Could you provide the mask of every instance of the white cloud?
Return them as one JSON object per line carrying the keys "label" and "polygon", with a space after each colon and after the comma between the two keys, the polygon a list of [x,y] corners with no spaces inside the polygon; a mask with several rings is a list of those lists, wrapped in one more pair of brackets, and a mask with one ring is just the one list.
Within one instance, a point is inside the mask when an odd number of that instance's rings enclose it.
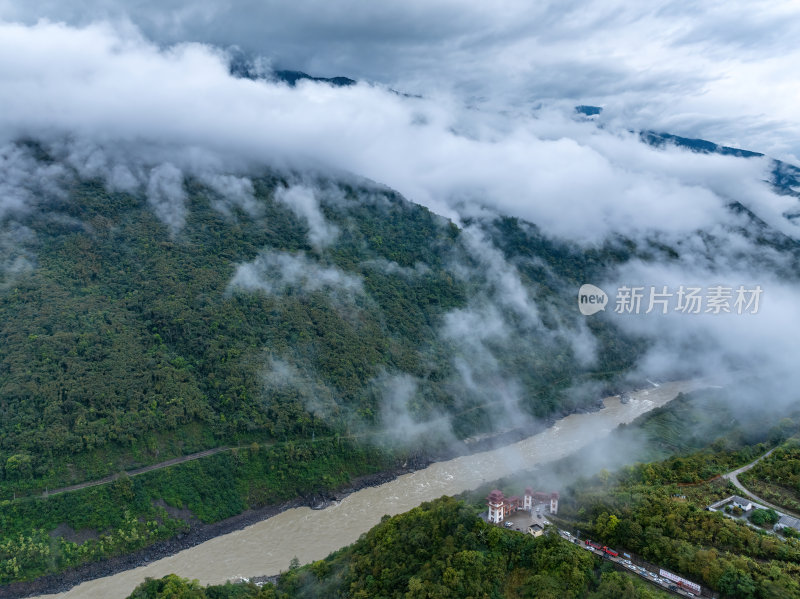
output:
{"label": "white cloud", "polygon": [[344,0],[334,5],[318,0],[292,2],[238,0],[226,3],[201,0],[189,6],[173,1],[78,0],[73,2],[4,0],[0,5],[0,18],[32,25],[43,18],[84,26],[97,19],[134,24],[161,45],[194,40],[225,47],[234,45],[263,56],[280,68],[303,69],[324,76],[343,75],[381,82],[409,92],[428,94],[434,89],[452,91],[481,105],[527,107],[542,102],[588,103],[606,106],[606,115],[623,127],[652,128],[713,139],[731,145],[745,145],[783,157],[798,156],[799,126],[795,108],[800,86],[793,74],[800,50],[794,40],[800,36],[800,8],[791,0],[688,3],[666,0],[638,3],[596,0],[527,2],[512,0],[492,4],[446,0],[388,0],[367,5],[356,0]]}
{"label": "white cloud", "polygon": [[258,217],[263,211],[263,207],[255,200],[253,182],[246,177],[208,172],[201,172],[200,179],[220,196],[221,201],[214,204],[216,208],[226,213],[230,213],[229,206],[238,206],[252,217]]}
{"label": "white cloud", "polygon": [[415,409],[414,403],[418,400],[418,382],[412,377],[406,374],[390,375],[384,372],[371,381],[381,398],[380,411],[380,421],[385,431],[391,439],[407,443],[411,441],[419,441],[421,437],[430,436],[438,441],[452,438],[449,417],[435,413],[421,414],[419,409]]}
{"label": "white cloud", "polygon": [[319,202],[313,189],[304,185],[294,185],[290,187],[279,187],[275,193],[275,198],[288,207],[297,216],[305,221],[309,229],[309,241],[313,247],[318,249],[326,247],[335,241],[339,234],[338,228],[326,220],[320,209]]}
{"label": "white cloud", "polygon": [[149,179],[147,185],[147,199],[158,218],[168,226],[173,234],[181,230],[185,222],[186,216],[185,200],[187,196],[183,186],[183,173],[172,164],[166,163],[152,169],[149,174]]}
{"label": "white cloud", "polygon": [[[775,225],[792,200],[775,195],[759,182],[765,177],[766,161],[720,156],[703,156],[675,149],[654,150],[620,128],[599,129],[592,123],[578,123],[556,110],[500,114],[468,109],[448,98],[412,99],[364,84],[343,88],[305,82],[292,89],[282,84],[231,78],[223,54],[205,45],[186,44],[160,49],[134,31],[95,24],[82,29],[47,23],[31,26],[0,24],[0,61],[0,132],[6,136],[68,136],[112,155],[107,159],[91,153],[84,158],[87,170],[112,169],[118,185],[130,185],[147,156],[159,179],[148,184],[156,211],[174,230],[180,227],[183,212],[173,170],[167,192],[165,163],[186,173],[242,171],[255,164],[338,169],[384,183],[441,214],[458,219],[460,205],[477,202],[537,223],[548,233],[591,244],[616,231],[635,232],[661,231],[681,235],[726,219],[725,204],[736,199]],[[296,203],[320,245],[331,235],[310,205]],[[781,224],[792,235],[797,228]]]}
{"label": "white cloud", "polygon": [[[797,400],[796,390],[800,382],[795,364],[798,347],[797,333],[800,329],[797,307],[800,291],[798,281],[783,279],[762,265],[781,258],[751,244],[744,258],[734,262],[729,256],[714,256],[714,246],[704,250],[712,255],[702,258],[688,251],[677,263],[667,264],[634,260],[623,265],[613,279],[603,282],[603,288],[611,294],[606,316],[625,331],[644,336],[652,341],[652,347],[639,363],[642,371],[651,376],[696,372],[724,384],[731,384],[730,393],[750,402],[759,396],[778,409]],[[703,298],[708,295],[709,287],[721,286],[732,289],[728,305],[731,312],[711,313],[704,301],[698,314],[676,311],[677,295],[668,299],[668,314],[661,314],[661,305],[656,305],[652,313],[644,314],[652,285],[660,293],[665,285],[668,293],[676,294],[679,288],[698,287]],[[641,314],[615,313],[615,294],[620,285],[644,287]],[[761,287],[757,314],[745,309],[740,315],[735,305],[736,291],[741,285],[746,291]],[[753,386],[751,377],[757,377],[757,384]]]}
{"label": "white cloud", "polygon": [[349,297],[362,293],[362,283],[360,278],[349,274],[334,266],[324,266],[309,258],[303,253],[293,254],[275,251],[263,251],[254,261],[239,265],[229,285],[230,289],[239,289],[249,291],[263,291],[270,294],[278,294],[290,291],[306,293],[325,290],[335,296],[337,292]]}

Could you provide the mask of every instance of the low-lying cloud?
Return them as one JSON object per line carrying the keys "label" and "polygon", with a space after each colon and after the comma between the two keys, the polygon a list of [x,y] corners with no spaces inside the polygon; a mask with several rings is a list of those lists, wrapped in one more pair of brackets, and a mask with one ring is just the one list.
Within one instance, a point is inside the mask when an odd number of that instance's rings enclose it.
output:
{"label": "low-lying cloud", "polygon": [[275,193],[275,199],[284,204],[298,217],[304,220],[308,227],[309,231],[308,235],[309,241],[314,248],[319,249],[326,247],[335,241],[339,234],[338,228],[327,221],[321,211],[319,201],[313,188],[302,185],[294,185],[290,187],[279,187]]}
{"label": "low-lying cloud", "polygon": [[[768,161],[651,148],[622,128],[599,129],[594,123],[577,122],[566,113],[556,109],[500,114],[473,109],[446,97],[410,98],[367,83],[344,88],[304,81],[293,87],[277,82],[231,77],[224,52],[194,42],[160,49],[137,32],[100,23],[79,29],[47,22],[30,26],[0,23],[0,56],[15,57],[0,61],[0,105],[0,133],[8,140],[23,137],[72,138],[110,154],[110,159],[96,161],[95,171],[106,165],[105,179],[123,182],[138,169],[156,169],[157,182],[152,184],[154,209],[172,229],[181,226],[181,200],[169,164],[185,173],[242,173],[254,164],[331,169],[352,173],[387,185],[437,212],[459,222],[461,207],[477,203],[536,222],[549,233],[582,243],[599,241],[615,231],[662,231],[678,236],[728,219],[725,205],[737,200],[768,222],[777,223],[794,200],[777,196],[759,182],[767,177]],[[130,154],[138,156],[139,164],[127,165]],[[326,232],[316,229],[320,241],[325,241]],[[794,236],[798,227],[786,225]]]}
{"label": "low-lying cloud", "polygon": [[[638,77],[637,100],[626,104],[624,91],[611,85],[617,67],[606,64],[597,77],[606,78],[602,98],[622,98],[598,123],[574,118],[570,93],[547,96],[535,107],[509,100],[497,111],[492,103],[464,97],[463,81],[454,83],[455,94],[432,88],[421,97],[404,96],[382,86],[363,83],[343,88],[301,80],[294,88],[275,80],[253,80],[231,76],[227,51],[195,42],[160,46],[129,23],[70,25],[42,21],[34,24],[0,22],[0,242],[7,256],[0,265],[10,275],[32,269],[36,253],[22,217],[49,202],[63,201],[66,167],[41,161],[11,142],[22,139],[40,141],[53,156],[83,176],[101,178],[110,189],[142,193],[156,215],[177,238],[187,219],[186,178],[196,178],[211,190],[215,207],[230,214],[235,207],[256,218],[262,213],[251,180],[265,164],[278,170],[372,179],[462,225],[500,213],[534,222],[544,234],[591,250],[622,236],[638,249],[658,245],[663,264],[645,260],[623,264],[611,281],[590,281],[607,285],[630,281],[647,285],[700,282],[761,283],[766,291],[761,319],[614,319],[619,328],[651,339],[653,349],[641,365],[643,373],[730,370],[744,363],[773,377],[777,387],[796,388],[790,357],[796,355],[798,324],[792,310],[800,294],[796,280],[781,276],[794,265],[781,251],[761,245],[749,219],[728,209],[737,202],[796,245],[800,229],[784,215],[798,211],[797,197],[777,194],[768,184],[770,159],[698,154],[674,147],[653,148],[628,129],[676,124],[675,133],[709,130],[687,126],[688,108],[706,102],[693,96],[671,120],[664,108],[670,85]],[[453,393],[495,396],[502,417],[514,421],[523,388],[498,357],[497,347],[531,349],[526,339],[548,342],[566,338],[580,364],[591,365],[598,349],[587,327],[574,322],[558,333],[541,326],[544,308],[535,302],[535,289],[476,226],[463,229],[464,264],[454,260],[449,269],[474,289],[467,306],[447,313],[438,334],[455,348]],[[325,292],[348,301],[364,293],[361,279],[326,262],[325,252],[342,232],[323,215],[318,190],[289,176],[290,185],[277,187],[274,197],[307,225],[311,254],[267,251],[236,269],[229,289],[273,294]],[[402,377],[386,383],[389,418],[406,413],[417,382]],[[517,49],[569,43],[568,28],[552,18],[559,12],[546,9],[555,30],[530,43],[521,35],[510,42]],[[595,6],[576,31],[607,18],[617,28],[652,19],[637,15],[631,21]],[[679,57],[696,44],[697,29],[687,28],[681,35]],[[657,92],[651,122],[641,101],[648,88]],[[504,47],[488,32],[489,54],[497,57]],[[470,31],[469,22],[451,23],[456,39]],[[507,57],[496,64],[500,74],[514,73]],[[552,80],[560,63],[553,60],[542,73]],[[628,55],[625,73],[639,63]],[[751,236],[730,233],[734,229],[749,229]],[[766,59],[773,68],[784,60]],[[375,261],[388,272],[395,266]],[[785,155],[795,150],[781,142]]]}
{"label": "low-lying cloud", "polygon": [[173,165],[168,162],[152,169],[150,173],[146,191],[147,199],[157,217],[166,224],[174,235],[182,229],[186,219],[186,212],[185,203],[187,196],[183,186],[183,173]]}
{"label": "low-lying cloud", "polygon": [[253,261],[238,266],[229,284],[230,290],[261,291],[271,294],[281,294],[289,292],[300,293],[310,293],[318,291],[325,291],[336,297],[350,298],[363,292],[361,279],[334,266],[325,266],[302,253],[294,254],[268,250],[261,253]]}

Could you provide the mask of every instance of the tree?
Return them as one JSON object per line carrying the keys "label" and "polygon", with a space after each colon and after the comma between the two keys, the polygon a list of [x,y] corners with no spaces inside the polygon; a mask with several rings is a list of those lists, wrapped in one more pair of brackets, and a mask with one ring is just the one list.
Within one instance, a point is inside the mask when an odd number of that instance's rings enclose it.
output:
{"label": "tree", "polygon": [[741,599],[751,599],[755,597],[755,584],[749,574],[732,566],[730,566],[723,574],[719,581],[719,590],[732,598]]}
{"label": "tree", "polygon": [[135,589],[128,599],[205,599],[207,596],[204,589],[200,586],[197,580],[190,580],[181,578],[174,574],[170,574],[160,579],[147,579]]}
{"label": "tree", "polygon": [[750,521],[755,524],[762,527],[775,524],[780,520],[780,516],[772,509],[754,509],[750,516]]}
{"label": "tree", "polygon": [[30,455],[26,454],[16,454],[9,457],[6,462],[5,468],[6,476],[9,480],[18,480],[29,477],[32,472],[32,459]]}

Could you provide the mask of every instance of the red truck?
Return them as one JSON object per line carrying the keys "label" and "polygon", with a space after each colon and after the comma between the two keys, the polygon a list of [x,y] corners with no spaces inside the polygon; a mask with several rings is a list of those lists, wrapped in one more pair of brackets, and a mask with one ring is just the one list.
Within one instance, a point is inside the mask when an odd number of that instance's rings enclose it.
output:
{"label": "red truck", "polygon": [[587,539],[585,542],[586,545],[598,550],[602,551],[603,547],[597,543]]}

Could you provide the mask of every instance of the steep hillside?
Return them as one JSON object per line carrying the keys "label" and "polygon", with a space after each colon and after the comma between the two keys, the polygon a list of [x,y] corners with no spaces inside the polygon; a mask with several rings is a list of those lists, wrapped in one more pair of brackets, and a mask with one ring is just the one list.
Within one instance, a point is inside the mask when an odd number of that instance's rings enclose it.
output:
{"label": "steep hillside", "polygon": [[0,462],[4,497],[82,480],[215,446],[381,432],[388,420],[400,442],[421,434],[437,439],[461,438],[583,406],[589,398],[562,394],[580,376],[608,378],[628,368],[635,354],[609,326],[593,325],[594,331],[611,349],[598,364],[583,364],[575,355],[575,338],[580,332],[572,297],[575,278],[564,267],[585,276],[603,264],[604,255],[560,257],[523,239],[510,250],[511,258],[533,252],[540,266],[519,271],[494,248],[490,235],[476,225],[464,230],[379,186],[264,172],[244,201],[222,188],[220,181],[185,180],[185,224],[178,234],[157,220],[158,207],[142,195],[110,191],[99,181],[84,178],[34,143],[17,147],[18,157],[54,173],[37,189],[35,209],[6,221],[6,239],[16,267],[4,269],[0,297],[0,409]]}
{"label": "steep hillside", "polygon": [[[642,381],[636,368],[657,338],[651,330],[621,327],[612,317],[583,318],[576,309],[575,292],[583,282],[611,280],[631,264],[663,268],[720,257],[796,280],[799,244],[747,211],[731,206],[737,228],[720,227],[673,239],[614,236],[594,245],[569,242],[521,219],[470,209],[457,225],[375,183],[349,176],[252,167],[245,175],[179,170],[167,164],[129,164],[114,180],[93,178],[85,160],[76,167],[75,147],[26,141],[3,149],[6,199],[0,233],[4,254],[0,276],[0,486],[6,583],[137,550],[186,531],[188,521],[215,522],[257,507],[346,486],[358,476],[392,468],[413,453],[468,449],[465,443],[497,433],[528,430],[555,415],[594,407],[601,392]],[[211,448],[226,449],[219,454],[134,479],[51,496],[51,490]],[[705,367],[689,355],[658,371],[665,376],[692,376]],[[135,172],[143,184],[125,185],[125,173]],[[742,355],[733,355],[742,375]],[[744,241],[729,246],[730,234]]]}

